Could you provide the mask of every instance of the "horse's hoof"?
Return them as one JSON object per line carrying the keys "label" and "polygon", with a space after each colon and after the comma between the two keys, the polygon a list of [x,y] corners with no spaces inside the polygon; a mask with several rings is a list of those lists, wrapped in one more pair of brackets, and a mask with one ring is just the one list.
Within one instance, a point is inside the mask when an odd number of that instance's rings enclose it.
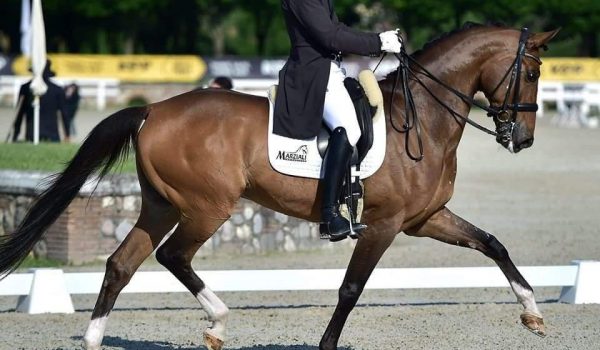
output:
{"label": "horse's hoof", "polygon": [[525,312],[520,315],[521,324],[528,330],[537,335],[541,337],[545,337],[546,335],[545,327],[542,316],[538,315],[531,312]]}
{"label": "horse's hoof", "polygon": [[221,350],[223,347],[224,341],[211,334],[207,331],[206,330],[203,334],[204,342],[208,349],[209,350]]}
{"label": "horse's hoof", "polygon": [[82,349],[87,350],[99,350],[101,349],[101,345],[100,343],[96,341],[92,341],[84,338],[84,342],[82,345]]}
{"label": "horse's hoof", "polygon": [[102,346],[98,345],[83,344],[82,349],[87,350],[100,350]]}

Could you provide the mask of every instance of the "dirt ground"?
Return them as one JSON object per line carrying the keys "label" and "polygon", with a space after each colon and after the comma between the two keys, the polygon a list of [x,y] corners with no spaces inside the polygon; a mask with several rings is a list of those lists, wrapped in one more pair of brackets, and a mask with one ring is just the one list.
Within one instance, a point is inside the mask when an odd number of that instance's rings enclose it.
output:
{"label": "dirt ground", "polygon": [[[540,119],[534,146],[514,156],[498,146],[492,138],[471,128],[467,129],[459,150],[459,170],[454,197],[449,206],[454,212],[495,235],[506,246],[516,265],[565,265],[576,259],[600,259],[600,130],[556,128],[548,119]],[[365,291],[347,324],[340,340],[340,349],[597,349],[600,342],[600,305],[570,305],[557,303],[561,288],[536,288],[536,294],[547,324],[548,336],[542,339],[524,330],[517,322],[521,309],[509,288],[474,289]],[[222,293],[221,297],[232,308],[227,349],[315,350],[335,306],[337,292]],[[121,295],[109,322],[104,343],[106,349],[202,349],[201,332],[209,324],[193,297],[185,293]],[[0,349],[78,349],[95,301],[95,295],[73,297],[77,312],[72,315],[27,315],[15,313],[16,297],[0,297]],[[493,262],[477,252],[425,239],[411,238],[401,234],[380,262],[379,267],[417,267],[492,266]],[[193,264],[196,269],[344,268],[348,261],[353,247],[348,243],[331,244],[327,251],[259,256],[223,256],[197,259]],[[96,112],[81,117],[80,133],[99,119]],[[0,109],[0,126],[5,125],[8,113]],[[151,261],[143,269],[156,270],[163,269]],[[84,268],[101,271],[101,265]]]}

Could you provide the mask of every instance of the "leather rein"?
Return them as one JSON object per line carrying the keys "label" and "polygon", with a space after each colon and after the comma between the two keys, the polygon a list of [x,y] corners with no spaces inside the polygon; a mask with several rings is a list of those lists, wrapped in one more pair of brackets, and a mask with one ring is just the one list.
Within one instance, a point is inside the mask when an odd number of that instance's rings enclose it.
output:
{"label": "leather rein", "polygon": [[[528,28],[522,28],[515,59],[491,94],[492,96],[511,73],[510,81],[503,102],[501,106],[485,105],[457,90],[435,76],[413,58],[406,53],[404,44],[400,53],[394,53],[399,62],[394,80],[389,108],[391,125],[397,132],[406,133],[414,128],[417,135],[419,154],[416,156],[411,153],[408,143],[410,138],[406,137],[406,146],[408,157],[419,162],[424,157],[420,123],[412,93],[408,85],[409,78],[413,79],[420,85],[441,105],[453,116],[460,119],[482,131],[503,140],[510,140],[513,127],[516,121],[517,112],[535,112],[539,109],[537,103],[520,103],[518,99],[520,91],[520,80],[523,57],[530,58],[541,64],[540,59],[526,52],[526,43],[529,36]],[[421,74],[440,85],[471,106],[476,106],[486,111],[488,117],[493,117],[497,125],[495,132],[460,114],[450,107],[430,90],[417,74]],[[401,83],[405,102],[405,114],[406,118],[404,123],[400,128],[395,124],[392,115],[393,100],[399,79]],[[410,66],[411,63],[418,68],[418,71],[413,70]],[[509,103],[511,90],[515,91]],[[384,54],[381,60],[386,56]]]}

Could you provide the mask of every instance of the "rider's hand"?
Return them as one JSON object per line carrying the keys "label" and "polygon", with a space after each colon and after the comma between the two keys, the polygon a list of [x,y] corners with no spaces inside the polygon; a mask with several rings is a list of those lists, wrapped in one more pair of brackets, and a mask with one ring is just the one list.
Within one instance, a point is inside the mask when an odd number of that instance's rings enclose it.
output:
{"label": "rider's hand", "polygon": [[386,52],[393,53],[399,53],[401,50],[401,43],[398,35],[399,29],[395,29],[397,30],[388,31],[380,33],[379,35],[381,43],[381,50]]}

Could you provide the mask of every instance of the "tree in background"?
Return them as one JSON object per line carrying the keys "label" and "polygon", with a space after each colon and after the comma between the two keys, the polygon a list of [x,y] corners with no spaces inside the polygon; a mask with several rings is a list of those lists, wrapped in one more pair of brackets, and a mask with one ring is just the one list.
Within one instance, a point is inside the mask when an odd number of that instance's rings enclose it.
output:
{"label": "tree in background", "polygon": [[[280,8],[280,0],[98,0],[44,0],[44,5],[48,48],[50,52],[96,53],[129,53],[196,54],[208,56],[234,55],[257,56],[283,56],[288,53],[289,45]],[[502,22],[516,28],[527,25],[533,30],[540,31],[562,26],[562,31],[550,54],[568,56],[598,56],[600,17],[600,0],[500,0],[483,2],[475,0],[335,0],[336,11],[344,23],[377,32],[398,27],[405,33],[409,52],[419,48],[427,41],[443,33],[459,27],[466,21],[487,22]],[[20,38],[19,27],[21,0],[1,0],[0,5],[0,51],[18,55]]]}
{"label": "tree in background", "polygon": [[555,27],[562,27],[561,36],[564,40],[571,42],[576,47],[575,52],[569,52],[570,55],[598,57],[599,53],[600,38],[597,33],[600,29],[600,1],[580,0],[535,0],[535,13],[539,15],[541,27],[545,29],[549,29]]}

